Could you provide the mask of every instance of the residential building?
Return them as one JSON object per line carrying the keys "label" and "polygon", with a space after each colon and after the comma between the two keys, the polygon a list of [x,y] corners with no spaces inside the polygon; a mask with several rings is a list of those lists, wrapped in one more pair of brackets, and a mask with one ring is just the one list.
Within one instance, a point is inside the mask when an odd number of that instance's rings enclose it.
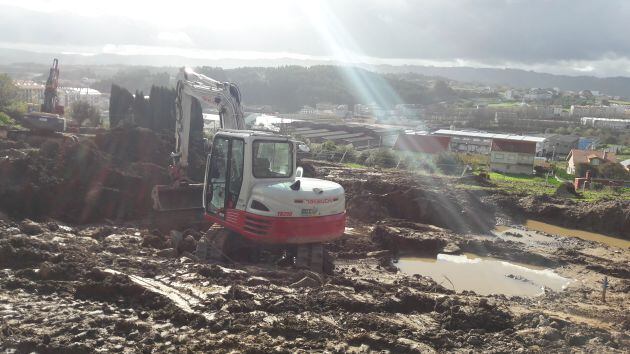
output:
{"label": "residential building", "polygon": [[426,135],[414,134],[400,134],[397,139],[394,148],[396,150],[430,154],[436,154],[448,151],[451,138],[447,136]]}
{"label": "residential building", "polygon": [[73,87],[60,87],[58,90],[59,100],[60,104],[68,108],[75,102],[80,101],[85,101],[102,110],[109,108],[109,95],[104,94],[97,90],[89,88]]}
{"label": "residential building", "polygon": [[605,118],[591,117],[582,117],[581,120],[582,125],[597,128],[607,128],[619,130],[630,130],[630,119]]}
{"label": "residential building", "polygon": [[577,177],[584,177],[589,169],[593,177],[596,177],[596,171],[599,166],[608,163],[617,163],[615,154],[604,151],[584,150],[572,149],[567,157],[567,168],[566,172]]}
{"label": "residential building", "polygon": [[603,118],[624,117],[630,115],[630,110],[627,105],[620,105],[614,104],[608,106],[600,105],[596,105],[582,106],[572,105],[570,109],[571,115],[577,117],[592,117]]}
{"label": "residential building", "polygon": [[492,139],[490,159],[490,167],[492,171],[496,171],[504,173],[523,174],[533,174],[534,162],[536,151],[536,142],[523,140],[499,139]]}
{"label": "residential building", "polygon": [[545,100],[549,100],[553,98],[553,96],[554,92],[550,90],[535,88],[537,89],[532,89],[527,93],[523,96],[524,100],[529,101]]}
{"label": "residential building", "polygon": [[302,107],[299,112],[300,115],[311,115],[315,114],[316,111],[315,108],[314,108],[310,106],[306,105]]}
{"label": "residential building", "polygon": [[525,141],[534,142],[536,146],[536,151],[539,155],[543,155],[543,144],[546,138],[544,137],[503,134],[474,131],[451,130],[445,129],[441,129],[433,132],[434,135],[447,136],[451,137],[450,150],[460,152],[466,152],[484,154],[488,155],[491,151],[491,147],[493,139],[505,139],[519,141]]}
{"label": "residential building", "polygon": [[546,138],[543,144],[543,156],[550,157],[559,157],[564,159],[572,149],[577,149],[580,138],[579,136],[572,135],[550,134],[545,134],[540,136],[542,136]]}
{"label": "residential building", "polygon": [[580,137],[578,143],[577,149],[582,150],[593,150],[597,148],[599,146],[600,142],[598,138],[590,137]]}
{"label": "residential building", "polygon": [[[45,86],[41,84],[31,81],[18,81],[20,80],[14,82],[18,90],[18,95],[20,100],[38,106],[43,104]],[[39,107],[36,108],[39,109]]]}
{"label": "residential building", "polygon": [[630,159],[626,159],[628,160],[621,161],[620,163],[626,170],[630,172]]}

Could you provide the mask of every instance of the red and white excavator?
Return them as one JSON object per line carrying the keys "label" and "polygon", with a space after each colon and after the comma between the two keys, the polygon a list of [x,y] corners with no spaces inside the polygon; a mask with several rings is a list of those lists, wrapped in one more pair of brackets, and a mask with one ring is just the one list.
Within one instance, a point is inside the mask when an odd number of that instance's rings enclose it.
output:
{"label": "red and white excavator", "polygon": [[[334,182],[302,176],[302,168],[296,166],[297,150],[308,148],[290,137],[262,131],[246,130],[241,105],[240,91],[235,84],[217,81],[187,69],[181,69],[177,87],[176,112],[176,147],[172,157],[171,175],[175,181],[169,186],[156,186],[153,191],[154,209],[161,211],[181,211],[190,208],[202,208],[205,219],[223,228],[213,227],[200,244],[208,243],[210,252],[218,250],[226,252],[225,243],[234,238],[244,238],[256,247],[281,246],[294,258],[296,264],[319,272],[326,271],[326,265],[322,243],[342,237],[345,227],[345,197],[343,187]],[[204,184],[192,184],[187,177],[192,102],[196,99],[202,104],[214,105],[218,109],[221,129],[214,135],[211,152],[207,157]]]}

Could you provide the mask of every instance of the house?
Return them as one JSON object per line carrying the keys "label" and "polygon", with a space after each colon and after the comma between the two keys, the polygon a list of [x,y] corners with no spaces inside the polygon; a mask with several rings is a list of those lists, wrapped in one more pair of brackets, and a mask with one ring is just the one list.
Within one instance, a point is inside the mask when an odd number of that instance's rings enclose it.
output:
{"label": "house", "polygon": [[493,139],[491,144],[490,165],[491,170],[505,173],[524,174],[533,174],[534,160],[536,153],[536,141],[501,139]]}
{"label": "house", "polygon": [[570,135],[551,134],[544,136],[547,138],[543,144],[543,155],[549,157],[554,156],[563,158],[567,156],[570,151],[578,148],[578,144],[580,139],[580,136]]}
{"label": "house", "polygon": [[394,150],[406,151],[430,154],[437,154],[443,152],[448,151],[451,138],[446,136],[425,135],[411,134],[400,134],[397,139],[394,146]]}
{"label": "house", "polygon": [[620,163],[626,170],[630,172],[630,159],[626,159],[628,160],[621,161]]}
{"label": "house", "polygon": [[580,177],[584,177],[587,171],[591,170],[595,174],[597,167],[607,163],[617,163],[615,154],[604,151],[584,150],[572,149],[567,157],[568,164],[567,165],[567,173]]}

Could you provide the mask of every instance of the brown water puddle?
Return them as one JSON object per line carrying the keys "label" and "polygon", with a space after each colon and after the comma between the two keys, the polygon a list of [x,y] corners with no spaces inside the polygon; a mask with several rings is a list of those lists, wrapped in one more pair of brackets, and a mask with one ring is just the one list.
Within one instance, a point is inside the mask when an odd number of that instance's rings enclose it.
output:
{"label": "brown water puddle", "polygon": [[570,237],[576,237],[584,240],[593,241],[605,244],[609,246],[625,249],[630,248],[630,241],[619,238],[609,236],[580,230],[570,229],[545,223],[534,220],[526,220],[525,227],[529,229],[559,236]]}
{"label": "brown water puddle", "polygon": [[458,255],[438,254],[436,258],[406,257],[400,258],[397,265],[401,271],[407,274],[418,274],[430,277],[445,287],[460,292],[464,290],[472,290],[481,295],[498,294],[503,294],[507,296],[534,296],[542,294],[544,287],[557,291],[562,290],[572,281],[555,273],[549,269],[536,269],[532,267],[516,264],[493,258],[487,257],[482,258],[471,254]]}

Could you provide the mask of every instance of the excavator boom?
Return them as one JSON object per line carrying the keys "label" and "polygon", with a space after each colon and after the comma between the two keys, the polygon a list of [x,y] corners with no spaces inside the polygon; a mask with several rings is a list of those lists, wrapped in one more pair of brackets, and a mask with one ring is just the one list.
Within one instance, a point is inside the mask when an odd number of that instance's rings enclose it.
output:
{"label": "excavator boom", "polygon": [[153,208],[159,215],[155,223],[168,225],[190,223],[195,220],[202,219],[203,211],[202,203],[203,183],[193,183],[188,176],[189,154],[193,103],[195,99],[203,106],[215,106],[219,114],[221,128],[241,130],[245,129],[245,124],[241,107],[241,98],[240,91],[235,84],[227,82],[221,82],[195,72],[188,68],[182,68],[178,75],[175,105],[176,109],[175,150],[171,155],[172,161],[170,168],[172,184],[155,186],[152,192]]}

